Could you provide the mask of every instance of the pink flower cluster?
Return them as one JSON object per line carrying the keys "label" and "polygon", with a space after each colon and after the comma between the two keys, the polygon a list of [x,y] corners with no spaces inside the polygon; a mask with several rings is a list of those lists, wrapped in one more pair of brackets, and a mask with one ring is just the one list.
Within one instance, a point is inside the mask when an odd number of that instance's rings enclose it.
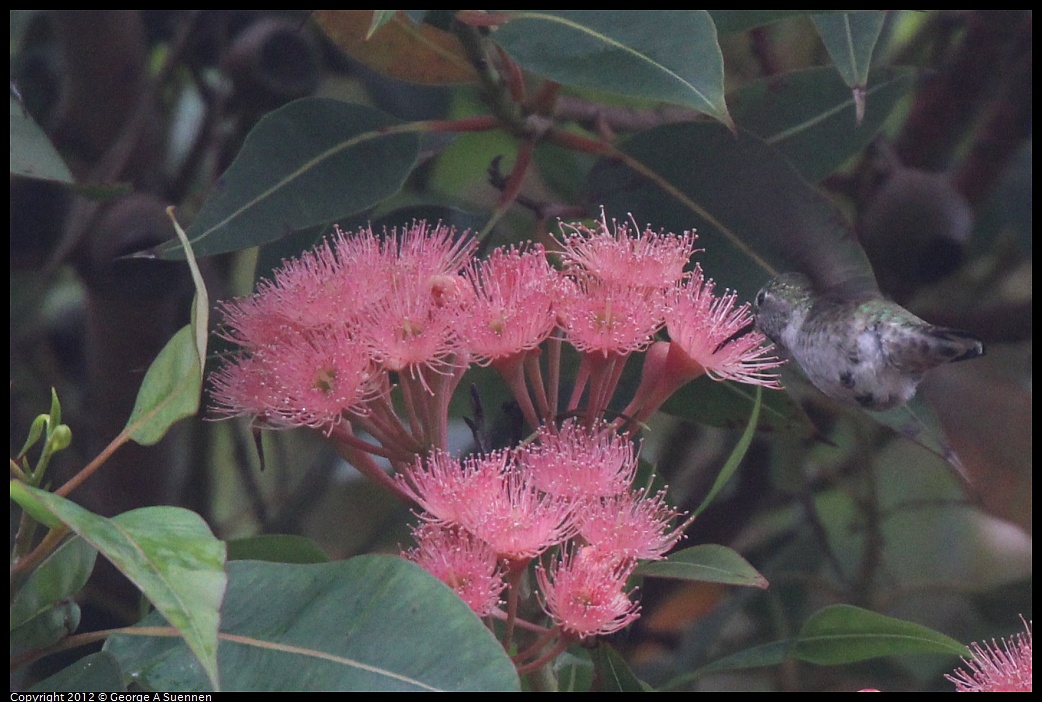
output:
{"label": "pink flower cluster", "polygon": [[554,549],[557,555],[536,567],[536,577],[545,610],[568,641],[618,631],[638,617],[639,606],[624,588],[639,559],[659,560],[683,537],[678,512],[665,503],[663,493],[652,495],[631,486],[638,462],[632,443],[604,422],[590,429],[570,418],[558,429],[543,426],[534,442],[512,451],[456,459],[439,452],[410,466],[398,479],[404,491],[422,507],[421,524],[413,532],[419,546],[405,554],[454,589],[481,617],[497,612],[502,591],[515,584],[530,562]]}
{"label": "pink flower cluster", "polygon": [[[749,307],[736,305],[734,292],[718,297],[698,267],[688,270],[695,239],[607,221],[603,216],[593,227],[567,224],[553,254],[537,244],[493,250],[486,258],[475,258],[476,242],[448,228],[420,223],[379,236],[366,228],[350,235],[338,229],[332,239],[284,265],[251,296],[224,304],[222,336],[241,347],[211,378],[211,392],[218,414],[249,417],[271,429],[302,426],[322,431],[342,455],[365,474],[422,508],[422,524],[415,531],[418,547],[407,554],[451,586],[481,615],[496,613],[506,587],[508,623],[515,621],[511,598],[523,569],[535,559],[543,559],[536,571],[544,607],[564,638],[573,640],[617,630],[637,617],[638,607],[624,589],[638,559],[661,559],[680,537],[676,514],[661,495],[632,488],[637,462],[630,435],[680,386],[701,375],[778,388],[775,358],[762,335],[752,330]],[[522,448],[459,459],[446,453],[449,401],[470,364],[492,365],[504,378],[536,440]],[[627,407],[609,423],[604,418],[630,355],[646,351],[641,380]],[[562,347],[574,347],[581,361],[568,400],[561,402]],[[387,458],[398,477],[390,476],[373,456]]]}
{"label": "pink flower cluster", "polygon": [[[268,427],[308,426],[330,432],[345,420],[362,421],[366,429],[388,446],[403,438],[394,421],[382,431],[379,426],[395,414],[389,403],[392,373],[398,374],[403,391],[413,393],[422,389],[428,396],[440,383],[439,375],[453,377],[464,365],[455,326],[472,291],[460,273],[470,261],[475,242],[454,237],[454,230],[420,223],[400,233],[394,231],[381,238],[368,229],[349,236],[338,229],[335,237],[276,271],[273,281],[262,281],[254,295],[223,305],[225,325],[222,336],[240,345],[242,352],[211,377],[212,395],[219,413],[252,416]],[[424,413],[426,423],[410,432],[414,440],[431,439],[436,414]]]}
{"label": "pink flower cluster", "polygon": [[[694,236],[657,233],[623,224],[610,227],[603,217],[594,228],[571,224],[558,243],[561,269],[553,268],[542,245],[495,250],[485,259],[474,259],[475,242],[445,227],[421,223],[379,237],[367,228],[351,235],[342,232],[276,271],[272,280],[262,281],[255,294],[223,305],[223,336],[241,347],[241,352],[210,378],[213,399],[219,414],[252,416],[267,427],[305,426],[331,432],[350,421],[374,437],[386,450],[409,458],[444,445],[447,401],[470,363],[491,364],[503,374],[533,430],[563,413],[582,413],[588,423],[604,414],[629,355],[652,347],[641,384],[627,411],[638,421],[648,418],[674,390],[701,374],[778,388],[773,369],[780,363],[758,332],[738,333],[752,321],[747,306],[736,306],[733,292],[718,298],[699,270],[684,272],[693,251]],[[581,353],[582,363],[570,399],[563,408],[558,401],[560,345],[565,341]],[[409,425],[399,420],[389,398],[395,388],[403,395]],[[671,340],[655,342],[655,335],[666,327]]]}
{"label": "pink flower cluster", "polygon": [[1025,633],[1013,635],[1009,640],[1003,640],[1001,646],[994,641],[982,644],[974,643],[971,648],[973,655],[971,659],[964,659],[965,669],[958,669],[951,675],[944,676],[954,683],[958,692],[1032,692],[1032,639],[1031,624],[1024,621]]}

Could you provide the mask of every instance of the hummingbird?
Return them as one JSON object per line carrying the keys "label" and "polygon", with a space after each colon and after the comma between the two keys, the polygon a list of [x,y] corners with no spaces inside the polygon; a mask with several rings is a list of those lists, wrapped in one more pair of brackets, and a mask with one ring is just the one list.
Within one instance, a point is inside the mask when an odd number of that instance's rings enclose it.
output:
{"label": "hummingbird", "polygon": [[903,405],[912,399],[925,372],[944,363],[972,359],[985,353],[982,341],[968,332],[932,325],[878,294],[846,295],[834,292],[817,293],[809,278],[801,273],[787,273],[774,278],[760,290],[755,299],[755,326],[800,365],[810,382],[829,397],[873,411],[882,411]]}

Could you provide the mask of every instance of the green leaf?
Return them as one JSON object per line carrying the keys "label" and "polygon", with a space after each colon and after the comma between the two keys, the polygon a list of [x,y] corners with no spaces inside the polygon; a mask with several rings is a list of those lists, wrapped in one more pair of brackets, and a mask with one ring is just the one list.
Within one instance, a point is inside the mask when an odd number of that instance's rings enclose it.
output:
{"label": "green leaf", "polygon": [[698,227],[699,245],[706,249],[700,256],[705,273],[723,285],[737,290],[741,298],[749,300],[768,278],[782,271],[803,270],[824,287],[841,283],[876,290],[871,266],[845,217],[832,202],[807,183],[784,156],[755,136],[741,132],[737,136],[716,123],[678,123],[658,127],[639,133],[623,144],[621,150],[629,159],[604,158],[592,170],[588,184],[588,201],[604,203],[609,216],[623,217],[630,211],[638,221],[649,221],[676,232]]}
{"label": "green leaf", "polygon": [[828,15],[813,16],[813,21],[838,71],[851,90],[856,109],[856,123],[861,124],[865,113],[866,99],[865,90],[873,52],[881,32],[886,15],[881,11],[862,11]]}
{"label": "green leaf", "polygon": [[16,457],[19,458],[25,457],[34,444],[40,439],[44,432],[44,428],[48,428],[50,419],[47,415],[41,414],[34,419],[30,427],[29,433],[23,446]]}
{"label": "green leaf", "polygon": [[66,164],[45,134],[35,122],[14,95],[10,95],[10,174],[71,184],[74,179]]}
{"label": "green leaf", "polygon": [[595,673],[590,650],[574,645],[553,660],[553,668],[558,684],[558,692],[587,692],[591,690]]}
{"label": "green leaf", "polygon": [[[248,135],[238,156],[225,173],[187,232],[196,255],[201,257],[261,245],[301,229],[327,223],[376,205],[399,190],[416,162],[420,145],[417,135],[394,130],[399,121],[373,109],[326,98],[306,98],[288,104],[266,115]],[[161,257],[178,257],[180,248],[172,242],[156,251]]]}
{"label": "green leaf", "polygon": [[51,529],[59,527],[63,522],[37,500],[28,491],[28,485],[12,478],[10,482],[10,499],[18,504],[36,521]]}
{"label": "green leaf", "polygon": [[56,603],[72,597],[81,591],[94,568],[97,552],[93,547],[81,538],[73,538],[61,545],[34,570],[15,594],[10,607],[10,622],[12,630]]}
{"label": "green leaf", "polygon": [[204,280],[193,250],[184,231],[174,215],[172,207],[168,207],[166,211],[174,226],[176,234],[183,248],[189,268],[195,291],[190,319],[195,335],[195,343],[200,369],[205,365],[209,332],[208,326],[210,306],[209,299]]}
{"label": "green leaf", "polygon": [[741,651],[697,670],[695,677],[721,671],[778,665],[790,657],[821,665],[838,665],[891,655],[938,653],[959,656],[969,656],[968,649],[955,640],[921,625],[890,617],[849,605],[834,605],[818,611],[809,618],[796,639],[773,642]]}
{"label": "green leaf", "polygon": [[[716,381],[704,375],[684,386],[670,397],[661,408],[663,412],[700,424],[731,429],[744,428],[756,401],[756,390],[751,385],[729,381]],[[768,390],[762,397],[758,429],[764,431],[785,432],[806,437],[813,436],[815,432],[804,412],[785,392]]]}
{"label": "green leaf", "polygon": [[330,561],[327,555],[312,541],[302,536],[270,534],[232,540],[227,543],[229,561],[250,560],[286,563],[324,563]]}
{"label": "green leaf", "polygon": [[855,103],[849,88],[830,67],[815,67],[753,81],[727,96],[736,123],[775,148],[790,161],[809,182],[818,182],[864,149],[874,138],[897,105],[910,93],[921,73],[915,68],[883,68],[874,70],[864,92],[870,98],[862,124],[855,123]]}
{"label": "green leaf", "polygon": [[795,17],[801,17],[813,13],[831,12],[832,11],[782,10],[708,10],[720,35],[730,35],[790,18]]}
{"label": "green leaf", "polygon": [[697,677],[711,673],[732,670],[738,670],[771,666],[780,664],[786,659],[793,644],[791,641],[780,641],[761,645],[740,651],[705,666],[695,671],[693,677]]}
{"label": "green leaf", "polygon": [[218,611],[227,581],[224,571],[225,545],[215,538],[201,518],[191,511],[173,507],[151,507],[134,510],[110,519],[92,513],[72,502],[52,494],[22,485],[19,489],[19,502],[34,502],[52,513],[112,562],[121,573],[134,583],[156,608],[182,635],[193,653],[201,663],[201,671],[215,689],[218,685],[216,664]]}
{"label": "green leaf", "polygon": [[106,652],[99,652],[84,657],[57,673],[34,685],[29,691],[34,692],[73,692],[82,693],[86,690],[113,692],[125,692],[126,688],[118,664],[113,656]]}
{"label": "green leaf", "polygon": [[756,386],[754,402],[750,412],[746,428],[715,480],[709,492],[699,507],[694,511],[695,518],[708,507],[734,474],[749,448],[758,423],[762,401],[763,387]]}
{"label": "green leaf", "polygon": [[66,600],[49,606],[38,612],[19,626],[12,629],[10,633],[10,649],[12,657],[16,657],[27,651],[44,649],[51,646],[72,634],[79,626],[81,613],[77,602]]}
{"label": "green leaf", "polygon": [[970,653],[966,647],[953,639],[922,625],[890,617],[849,605],[834,605],[818,611],[809,618],[798,635],[792,654],[799,659],[821,665],[837,665],[885,656],[934,653],[968,657]]}
{"label": "green leaf", "polygon": [[[33,445],[43,436],[45,431],[48,441],[55,431],[61,424],[61,409],[56,390],[52,386],[51,391],[51,406],[49,414],[42,414],[37,416],[32,423],[25,443],[16,457],[21,458],[25,456]],[[47,454],[46,446],[43,453]]]}
{"label": "green leaf", "polygon": [[591,656],[600,686],[599,691],[608,692],[644,692],[645,688],[642,682],[635,675],[621,655],[609,644],[605,642],[600,642],[591,652]]}
{"label": "green leaf", "polygon": [[644,99],[690,106],[712,116],[728,126],[733,125],[724,99],[723,60],[712,20],[706,11],[686,10],[633,11],[629,10],[557,10],[553,11],[509,13],[510,19],[491,36],[522,68],[563,84]]}
{"label": "green leaf", "polygon": [[[364,556],[337,563],[296,565],[241,561],[228,563],[229,585],[221,616],[221,641],[218,659],[224,689],[246,691],[381,691],[480,690],[517,691],[520,685],[514,668],[494,636],[452,591],[416,565],[394,556]],[[209,689],[206,677],[178,639],[119,635],[111,638],[105,646],[138,683],[153,690],[199,691]],[[159,616],[151,616],[141,623],[147,626],[161,624]]]}
{"label": "green leaf", "polygon": [[866,86],[873,52],[880,35],[885,19],[885,11],[871,11],[847,12],[832,14],[813,15],[812,20],[834,64],[846,83],[851,88]]}
{"label": "green leaf", "polygon": [[202,375],[207,353],[209,309],[210,305],[207,291],[193,251],[184,232],[172,213],[172,208],[167,208],[178,238],[184,250],[196,293],[194,297],[190,323],[178,331],[167,343],[147,371],[125,430],[133,440],[142,445],[156,444],[175,422],[198,412],[202,385]]}
{"label": "green leaf", "polygon": [[648,577],[658,577],[693,581],[710,582],[765,588],[769,586],[767,580],[736,552],[724,546],[711,544],[706,544],[689,548],[672,554],[664,560],[644,563],[637,568],[636,574]]}
{"label": "green leaf", "polygon": [[149,368],[138,394],[134,407],[125,429],[133,440],[142,445],[152,445],[159,441],[173,424],[186,417],[194,415],[198,411],[202,384],[202,367],[199,360],[196,334],[191,325],[185,325],[167,343]]}

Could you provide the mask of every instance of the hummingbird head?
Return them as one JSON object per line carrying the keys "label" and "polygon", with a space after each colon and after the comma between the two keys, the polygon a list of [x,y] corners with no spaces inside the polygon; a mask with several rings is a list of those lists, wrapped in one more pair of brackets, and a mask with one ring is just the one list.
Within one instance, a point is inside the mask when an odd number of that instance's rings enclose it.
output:
{"label": "hummingbird head", "polygon": [[811,306],[813,293],[813,287],[808,277],[800,273],[787,273],[778,276],[767,283],[758,293],[755,299],[754,308],[757,329],[777,345],[787,348],[792,347],[792,338],[799,329]]}

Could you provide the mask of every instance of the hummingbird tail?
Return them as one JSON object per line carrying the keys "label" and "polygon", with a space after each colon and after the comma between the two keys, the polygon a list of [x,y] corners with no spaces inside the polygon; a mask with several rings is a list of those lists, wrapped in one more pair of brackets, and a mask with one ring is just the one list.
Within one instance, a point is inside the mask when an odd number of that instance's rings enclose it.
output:
{"label": "hummingbird tail", "polygon": [[979,338],[968,332],[947,328],[938,328],[934,330],[933,335],[938,342],[936,349],[937,354],[947,362],[955,362],[972,359],[983,355],[985,351],[983,342]]}

